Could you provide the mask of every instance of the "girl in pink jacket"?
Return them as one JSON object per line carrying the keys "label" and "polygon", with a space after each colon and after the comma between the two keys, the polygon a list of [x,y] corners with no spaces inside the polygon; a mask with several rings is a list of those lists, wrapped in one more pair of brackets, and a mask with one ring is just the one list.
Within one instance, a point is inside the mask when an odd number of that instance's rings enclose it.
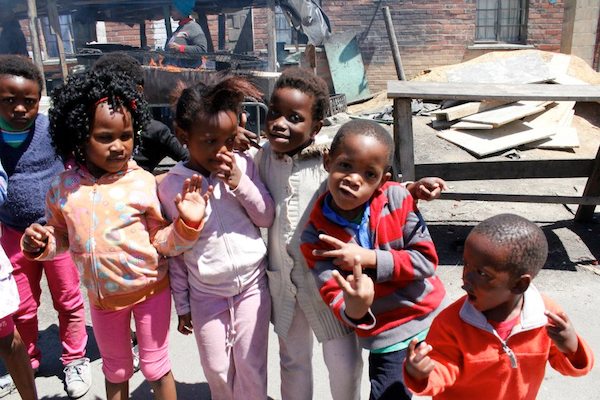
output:
{"label": "girl in pink jacket", "polygon": [[162,217],[153,175],[137,166],[131,157],[134,145],[148,120],[145,102],[127,77],[114,72],[93,73],[71,76],[66,85],[53,93],[53,108],[50,113],[51,126],[50,130],[57,152],[66,159],[74,157],[73,167],[60,174],[52,184],[46,198],[47,225],[33,224],[26,230],[20,242],[25,256],[36,259],[51,259],[57,254],[68,250],[82,275],[82,282],[88,291],[94,333],[102,358],[108,399],[128,399],[128,380],[133,373],[130,333],[130,322],[132,314],[136,325],[141,369],[153,390],[156,399],[177,399],[168,353],[168,336],[170,301],[166,256],[179,254],[191,246],[199,236],[209,191],[203,197],[200,192],[201,177],[192,175],[182,182],[183,188],[170,199],[177,211],[173,223],[168,225]]}
{"label": "girl in pink jacket", "polygon": [[171,169],[159,185],[159,196],[167,217],[171,219],[178,215],[170,200],[184,181],[195,174],[202,173],[204,190],[213,190],[207,206],[204,226],[194,247],[180,256],[170,260],[171,287],[179,320],[179,331],[184,334],[195,333],[200,355],[200,359],[213,399],[267,399],[267,351],[270,302],[265,273],[266,267],[266,248],[258,227],[270,227],[274,217],[273,201],[259,177],[258,171],[250,157],[232,151],[237,129],[240,104],[246,96],[260,98],[260,93],[243,78],[228,78],[213,86],[198,84],[184,90],[177,103],[176,118],[178,133],[189,149],[189,161],[181,162]]}

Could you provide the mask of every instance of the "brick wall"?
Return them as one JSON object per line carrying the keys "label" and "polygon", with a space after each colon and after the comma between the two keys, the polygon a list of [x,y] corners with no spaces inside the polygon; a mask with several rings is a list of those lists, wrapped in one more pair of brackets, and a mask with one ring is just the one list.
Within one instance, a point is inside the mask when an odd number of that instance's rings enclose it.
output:
{"label": "brick wall", "polygon": [[[405,74],[409,79],[423,71],[433,67],[458,63],[481,54],[480,50],[469,50],[467,47],[473,44],[475,29],[476,0],[398,0],[384,2],[389,6],[395,30]],[[352,0],[346,1],[322,0],[322,7],[332,23],[334,33],[339,32],[356,31],[371,90],[376,91],[385,88],[387,80],[397,78],[380,2],[369,0]],[[559,51],[564,7],[563,0],[558,0],[553,4],[548,0],[529,0],[529,23],[527,43],[543,50]],[[255,37],[256,49],[265,48],[267,33],[264,29],[266,22],[264,10],[257,9],[255,13]]]}

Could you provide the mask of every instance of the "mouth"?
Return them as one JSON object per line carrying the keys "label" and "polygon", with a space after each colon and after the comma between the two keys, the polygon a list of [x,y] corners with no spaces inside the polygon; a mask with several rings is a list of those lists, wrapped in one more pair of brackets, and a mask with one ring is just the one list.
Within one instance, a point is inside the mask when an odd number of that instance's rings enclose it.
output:
{"label": "mouth", "polygon": [[290,139],[289,135],[282,134],[280,133],[270,132],[268,136],[276,140],[283,141],[287,141]]}
{"label": "mouth", "polygon": [[473,293],[472,294],[464,284],[461,288],[462,289],[466,292],[467,296],[469,301],[472,302],[476,301],[477,298]]}
{"label": "mouth", "polygon": [[357,196],[351,190],[343,187],[340,187],[339,190],[340,194],[342,194],[342,196],[354,199]]}

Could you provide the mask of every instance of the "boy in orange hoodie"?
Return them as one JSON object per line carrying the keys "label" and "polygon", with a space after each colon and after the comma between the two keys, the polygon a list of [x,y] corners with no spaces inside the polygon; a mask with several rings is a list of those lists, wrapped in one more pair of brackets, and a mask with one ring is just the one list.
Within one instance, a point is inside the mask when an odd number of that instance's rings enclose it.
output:
{"label": "boy in orange hoodie", "polygon": [[544,377],[546,362],[563,375],[580,376],[589,372],[593,365],[593,354],[587,344],[579,337],[566,314],[552,301],[537,291],[532,281],[546,261],[548,246],[545,236],[538,226],[524,218],[511,214],[501,214],[483,221],[472,230],[466,240],[464,254],[463,289],[468,293],[435,317],[425,343],[411,342],[404,367],[405,383],[412,391],[420,395],[431,396],[436,400],[480,398],[534,400]]}

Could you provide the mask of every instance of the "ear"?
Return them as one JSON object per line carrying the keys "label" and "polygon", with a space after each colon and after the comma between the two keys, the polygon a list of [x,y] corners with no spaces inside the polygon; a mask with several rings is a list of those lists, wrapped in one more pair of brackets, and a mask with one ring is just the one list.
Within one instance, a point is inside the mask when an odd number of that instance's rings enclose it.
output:
{"label": "ear", "polygon": [[323,125],[323,120],[320,120],[313,123],[312,132],[310,136],[312,140],[320,131]]}
{"label": "ear", "polygon": [[180,128],[179,128],[175,122],[173,122],[175,133],[176,138],[183,144],[187,146],[189,138],[187,132]]}
{"label": "ear", "polygon": [[325,169],[329,174],[330,171],[329,169],[330,165],[330,157],[329,152],[325,152],[323,155],[323,165]]}
{"label": "ear", "polygon": [[513,286],[511,290],[512,293],[517,294],[523,294],[528,288],[532,280],[532,276],[529,274],[523,274],[518,278],[514,281]]}
{"label": "ear", "polygon": [[383,175],[379,184],[379,188],[385,184],[385,183],[391,179],[392,174],[388,171]]}

